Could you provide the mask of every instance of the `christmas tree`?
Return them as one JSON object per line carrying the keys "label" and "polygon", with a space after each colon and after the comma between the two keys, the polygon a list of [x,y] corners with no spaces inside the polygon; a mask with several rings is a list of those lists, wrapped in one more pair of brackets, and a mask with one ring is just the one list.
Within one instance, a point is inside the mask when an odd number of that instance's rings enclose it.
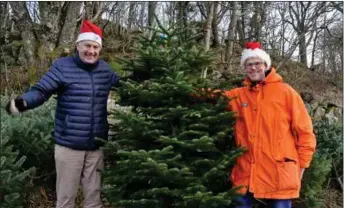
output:
{"label": "christmas tree", "polygon": [[108,164],[103,174],[104,178],[104,191],[106,200],[116,207],[159,207],[163,208],[174,207],[203,208],[219,207],[231,204],[233,198],[236,194],[229,181],[229,175],[235,159],[242,154],[242,150],[235,148],[233,134],[234,114],[228,110],[228,99],[222,95],[222,89],[226,86],[201,78],[201,74],[204,69],[210,67],[215,55],[204,50],[203,46],[196,44],[195,37],[183,41],[178,37],[186,32],[179,29],[171,30],[166,30],[159,24],[159,29],[149,38],[139,37],[135,58],[123,60],[123,70],[129,71],[132,75],[127,79],[123,79],[117,92],[120,98],[118,105],[130,107],[129,111],[115,110],[116,124],[111,129],[115,134],[105,148]]}
{"label": "christmas tree", "polygon": [[25,198],[28,191],[32,184],[32,180],[36,169],[33,167],[24,170],[22,166],[26,159],[26,156],[19,156],[19,151],[15,150],[12,145],[9,144],[9,136],[5,136],[0,139],[0,145],[1,149],[0,154],[0,207],[7,208],[19,208],[23,207]]}

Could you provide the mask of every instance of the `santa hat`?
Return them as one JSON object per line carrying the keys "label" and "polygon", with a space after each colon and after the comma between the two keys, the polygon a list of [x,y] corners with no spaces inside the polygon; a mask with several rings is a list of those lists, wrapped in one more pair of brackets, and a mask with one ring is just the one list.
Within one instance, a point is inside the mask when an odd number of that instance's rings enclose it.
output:
{"label": "santa hat", "polygon": [[88,40],[96,42],[101,46],[102,44],[102,32],[101,28],[100,28],[89,21],[86,20],[82,22],[82,27],[81,25],[80,33],[78,36],[76,43],[84,40]]}
{"label": "santa hat", "polygon": [[240,66],[244,68],[244,65],[247,59],[250,58],[259,58],[264,62],[265,62],[267,66],[266,70],[270,69],[271,65],[271,60],[269,54],[266,53],[262,48],[260,43],[258,42],[247,42],[245,45],[245,49],[243,50],[240,62]]}

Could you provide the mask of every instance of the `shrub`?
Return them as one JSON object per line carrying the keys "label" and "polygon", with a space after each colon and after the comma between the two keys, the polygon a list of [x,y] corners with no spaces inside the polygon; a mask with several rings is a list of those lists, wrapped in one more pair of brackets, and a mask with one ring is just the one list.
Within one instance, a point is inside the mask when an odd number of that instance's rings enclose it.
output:
{"label": "shrub", "polygon": [[[1,134],[8,138],[8,144],[13,146],[15,151],[18,151],[18,156],[20,157],[24,156],[27,158],[23,164],[23,168],[27,169],[35,166],[37,169],[36,179],[42,178],[44,182],[51,177],[54,173],[53,143],[51,134],[54,124],[54,117],[55,101],[51,98],[50,100],[37,109],[31,110],[17,116],[11,116],[5,113],[1,113]],[[1,107],[4,107],[9,99],[1,96]]]}
{"label": "shrub", "polygon": [[15,151],[12,145],[9,143],[10,139],[8,136],[4,136],[0,141],[1,150],[0,165],[0,207],[5,208],[18,208],[23,207],[25,197],[28,192],[28,188],[32,186],[32,179],[35,172],[35,168],[33,167],[27,169],[23,169],[23,164],[26,160],[26,156],[19,156],[19,151]]}
{"label": "shrub", "polygon": [[324,185],[332,181],[332,177],[341,180],[342,180],[343,172],[342,163],[343,165],[343,142],[342,140],[343,136],[342,127],[338,124],[331,125],[328,121],[322,120],[314,123],[314,131],[316,135],[317,141],[317,149],[309,169],[307,169],[304,175],[302,182],[302,186],[300,200],[304,203],[306,207],[310,208],[315,207],[317,208],[324,207],[324,192],[325,190]]}

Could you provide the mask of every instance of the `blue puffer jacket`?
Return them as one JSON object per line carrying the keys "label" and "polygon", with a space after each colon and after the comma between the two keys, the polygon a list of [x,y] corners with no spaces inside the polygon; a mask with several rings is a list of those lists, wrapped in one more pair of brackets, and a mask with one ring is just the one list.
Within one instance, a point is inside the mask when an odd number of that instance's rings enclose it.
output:
{"label": "blue puffer jacket", "polygon": [[95,138],[107,139],[108,135],[107,106],[107,99],[111,88],[119,79],[115,72],[111,71],[110,67],[105,61],[99,60],[96,64],[92,65],[86,64],[81,61],[77,54],[75,55],[58,59],[54,62],[49,70],[38,83],[33,86],[29,91],[21,96],[28,104],[28,109],[34,108],[44,103],[52,94],[57,93],[57,106],[55,116],[55,120],[54,137],[55,143],[71,148],[81,150],[94,150],[99,148],[99,144]]}

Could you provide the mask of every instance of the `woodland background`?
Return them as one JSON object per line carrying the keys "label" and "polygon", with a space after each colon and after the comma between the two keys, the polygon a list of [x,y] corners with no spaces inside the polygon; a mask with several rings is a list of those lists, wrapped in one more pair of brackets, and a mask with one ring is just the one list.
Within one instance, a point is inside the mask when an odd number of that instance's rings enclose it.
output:
{"label": "woodland background", "polygon": [[[62,2],[31,1],[33,2],[0,2],[0,60],[2,107],[9,98],[21,93],[37,82],[50,65],[56,58],[74,53],[74,45],[82,20],[88,18],[103,29],[104,44],[101,56],[121,75],[125,75],[119,58],[135,58],[136,54],[133,49],[137,44],[137,36],[153,37],[158,27],[154,14],[165,28],[188,28],[196,39],[197,43],[203,46],[206,51],[213,51],[216,55],[215,62],[202,72],[202,77],[219,82],[237,78],[233,83],[237,83],[243,77],[238,64],[243,46],[246,41],[260,41],[265,49],[271,56],[273,63],[286,82],[298,90],[303,98],[317,128],[317,133],[328,145],[325,152],[330,160],[319,162],[318,170],[309,174],[313,177],[319,176],[326,163],[332,164],[328,171],[323,171],[322,183],[309,190],[308,200],[312,201],[322,200],[323,207],[342,207],[342,183],[343,179],[342,162],[342,129],[343,111],[342,96],[343,84],[343,2],[200,2],[183,1],[175,2]],[[54,176],[50,133],[53,127],[52,113],[54,109],[53,100],[35,111],[17,118],[1,115],[1,149],[1,164],[3,168],[10,162],[15,166],[9,166],[11,171],[0,172],[0,177],[8,179],[7,187],[12,187],[14,195],[6,199],[14,201],[20,198],[24,199],[25,207],[51,207],[54,199]],[[30,191],[16,190],[13,185],[24,181],[30,181],[27,185]],[[5,198],[2,193],[8,192],[11,188],[6,189],[4,185],[0,190],[0,202],[4,203]],[[4,157],[6,150],[12,153]],[[34,171],[34,167],[42,172]]]}

